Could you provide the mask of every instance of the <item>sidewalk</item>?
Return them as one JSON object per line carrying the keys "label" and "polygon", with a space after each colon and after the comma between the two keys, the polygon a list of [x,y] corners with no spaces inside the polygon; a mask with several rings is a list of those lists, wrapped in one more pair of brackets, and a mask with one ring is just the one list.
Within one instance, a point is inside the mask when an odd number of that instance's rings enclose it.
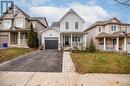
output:
{"label": "sidewalk", "polygon": [[0,75],[0,86],[130,86],[130,74],[88,74],[82,75],[75,73],[52,73],[36,72],[2,72],[1,70]]}

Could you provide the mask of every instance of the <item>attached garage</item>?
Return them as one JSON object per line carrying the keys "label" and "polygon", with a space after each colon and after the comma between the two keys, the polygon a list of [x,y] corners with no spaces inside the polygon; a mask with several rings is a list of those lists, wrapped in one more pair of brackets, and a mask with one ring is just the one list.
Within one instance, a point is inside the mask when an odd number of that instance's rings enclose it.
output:
{"label": "attached garage", "polygon": [[42,33],[42,43],[41,43],[44,49],[60,49],[60,45],[59,47],[60,41],[60,32],[58,30],[54,29],[50,28],[52,29],[49,28],[49,29],[44,30],[40,33]]}
{"label": "attached garage", "polygon": [[130,38],[127,38],[127,52],[130,53]]}

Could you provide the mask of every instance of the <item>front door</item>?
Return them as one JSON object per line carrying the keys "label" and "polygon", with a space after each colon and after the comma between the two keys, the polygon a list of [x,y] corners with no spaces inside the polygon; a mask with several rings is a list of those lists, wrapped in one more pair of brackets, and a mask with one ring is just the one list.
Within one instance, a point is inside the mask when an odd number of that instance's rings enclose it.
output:
{"label": "front door", "polygon": [[115,37],[112,41],[113,47],[114,50],[116,47],[116,40]]}
{"label": "front door", "polygon": [[69,44],[69,36],[65,36],[65,45],[68,46]]}

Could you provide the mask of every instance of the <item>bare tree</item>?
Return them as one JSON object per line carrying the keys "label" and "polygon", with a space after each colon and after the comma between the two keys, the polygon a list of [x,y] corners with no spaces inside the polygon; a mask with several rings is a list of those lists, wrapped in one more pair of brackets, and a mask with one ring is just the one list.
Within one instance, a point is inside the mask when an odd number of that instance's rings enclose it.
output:
{"label": "bare tree", "polygon": [[121,5],[126,6],[130,6],[130,0],[113,0],[116,2]]}

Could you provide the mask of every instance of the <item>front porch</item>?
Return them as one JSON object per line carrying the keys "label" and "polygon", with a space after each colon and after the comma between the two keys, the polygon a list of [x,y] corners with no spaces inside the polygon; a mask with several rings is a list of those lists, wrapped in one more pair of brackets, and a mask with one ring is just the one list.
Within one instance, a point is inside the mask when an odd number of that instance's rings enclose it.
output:
{"label": "front porch", "polygon": [[61,42],[62,43],[60,43],[62,48],[65,50],[74,49],[82,49],[83,47],[83,43],[84,45],[83,40],[83,34],[81,34],[69,33],[71,34],[67,33],[65,34],[61,34],[61,40],[60,38]]}
{"label": "front porch", "polygon": [[97,41],[98,42],[97,47],[98,50],[107,51],[114,52],[115,51],[126,52],[127,50],[127,38],[125,37],[101,37],[103,38],[98,38]]}
{"label": "front porch", "polygon": [[27,47],[27,35],[28,33],[24,31],[20,31],[16,32],[17,31],[13,32],[10,32],[9,35],[9,44],[8,42],[9,47]]}

